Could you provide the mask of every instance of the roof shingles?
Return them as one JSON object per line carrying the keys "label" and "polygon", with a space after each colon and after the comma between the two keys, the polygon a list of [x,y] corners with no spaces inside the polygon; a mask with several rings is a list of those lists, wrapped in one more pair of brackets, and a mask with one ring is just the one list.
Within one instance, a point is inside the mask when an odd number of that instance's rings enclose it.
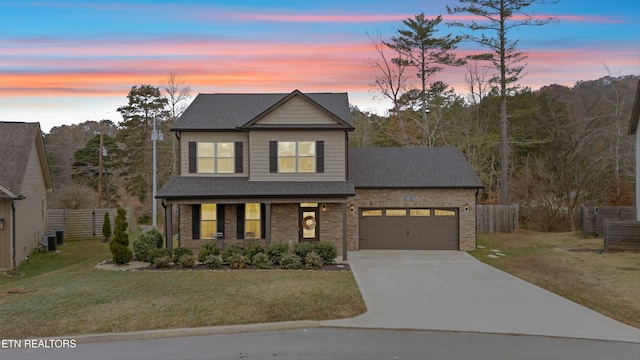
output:
{"label": "roof shingles", "polygon": [[0,122],[0,184],[15,194],[21,193],[22,184],[24,177],[30,154],[35,144],[36,135],[40,128],[38,123],[8,122]]}

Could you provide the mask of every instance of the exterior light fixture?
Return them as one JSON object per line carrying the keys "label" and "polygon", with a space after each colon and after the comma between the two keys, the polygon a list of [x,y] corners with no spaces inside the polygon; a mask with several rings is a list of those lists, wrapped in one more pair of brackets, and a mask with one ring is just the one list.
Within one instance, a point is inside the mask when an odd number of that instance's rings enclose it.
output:
{"label": "exterior light fixture", "polygon": [[326,211],[327,209],[327,205],[326,204],[322,204],[322,211]]}
{"label": "exterior light fixture", "polygon": [[468,212],[469,210],[469,205],[467,202],[464,207],[465,212]]}
{"label": "exterior light fixture", "polygon": [[0,218],[0,230],[3,230],[4,228],[4,219],[2,218]]}
{"label": "exterior light fixture", "polygon": [[352,205],[350,205],[350,211],[353,212],[354,210],[354,206]]}

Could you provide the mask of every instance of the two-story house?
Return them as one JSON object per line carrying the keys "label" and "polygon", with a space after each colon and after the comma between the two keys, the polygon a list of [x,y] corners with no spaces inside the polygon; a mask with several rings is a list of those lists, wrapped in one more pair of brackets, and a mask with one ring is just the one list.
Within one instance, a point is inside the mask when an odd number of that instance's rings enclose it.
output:
{"label": "two-story house", "polygon": [[[179,141],[181,163],[179,176],[173,178],[156,194],[165,208],[165,233],[179,235],[181,245],[196,248],[218,236],[231,243],[247,238],[258,239],[265,245],[282,242],[292,245],[300,241],[328,241],[334,243],[344,258],[348,250],[369,249],[443,249],[466,250],[475,248],[475,207],[477,191],[482,185],[462,154],[454,148],[378,149],[348,150],[348,135],[353,129],[346,93],[302,93],[296,90],[288,94],[199,94],[172,128]],[[179,229],[171,228],[174,207],[178,207]]]}

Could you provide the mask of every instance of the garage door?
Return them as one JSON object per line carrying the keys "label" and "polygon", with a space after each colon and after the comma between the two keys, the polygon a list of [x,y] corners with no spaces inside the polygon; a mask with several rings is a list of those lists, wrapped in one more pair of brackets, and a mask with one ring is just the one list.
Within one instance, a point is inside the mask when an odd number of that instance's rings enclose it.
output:
{"label": "garage door", "polygon": [[360,209],[359,220],[359,249],[386,249],[409,250],[459,250],[459,213],[457,208],[370,208]]}

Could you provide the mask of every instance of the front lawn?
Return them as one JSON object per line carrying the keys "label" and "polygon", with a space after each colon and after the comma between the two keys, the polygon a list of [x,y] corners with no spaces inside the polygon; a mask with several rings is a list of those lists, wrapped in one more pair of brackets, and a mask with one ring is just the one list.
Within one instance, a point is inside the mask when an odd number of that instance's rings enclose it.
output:
{"label": "front lawn", "polygon": [[[351,271],[253,270],[233,271],[187,270],[165,271],[111,271],[94,269],[95,264],[110,257],[109,246],[98,239],[78,241],[66,241],[56,252],[33,254],[28,265],[21,266],[19,276],[0,276],[0,332],[4,338],[28,338],[111,332],[121,332],[145,330],[304,320],[321,320],[351,317],[363,313],[366,309]],[[12,290],[22,288],[36,291],[24,293],[7,293]]]}
{"label": "front lawn", "polygon": [[[478,245],[486,247],[469,253],[486,263],[592,309],[614,319],[640,329],[640,252],[634,251],[623,252],[619,251],[602,252],[603,240],[591,238],[585,239],[578,233],[541,233],[521,230],[516,233],[508,234],[479,234]],[[487,256],[497,252],[491,250],[498,250],[506,256],[498,255],[494,258]]]}

